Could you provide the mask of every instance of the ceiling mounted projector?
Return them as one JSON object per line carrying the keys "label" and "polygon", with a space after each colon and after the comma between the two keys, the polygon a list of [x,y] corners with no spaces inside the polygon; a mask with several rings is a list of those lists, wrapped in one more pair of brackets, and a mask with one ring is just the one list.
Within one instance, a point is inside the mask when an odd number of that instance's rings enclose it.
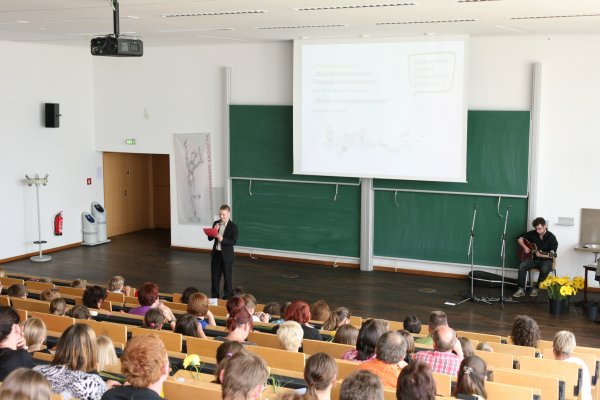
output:
{"label": "ceiling mounted projector", "polygon": [[130,57],[139,57],[143,55],[143,43],[141,39],[120,37],[119,16],[119,5],[118,0],[112,0],[114,34],[92,38],[90,44],[90,51],[93,56],[107,56]]}

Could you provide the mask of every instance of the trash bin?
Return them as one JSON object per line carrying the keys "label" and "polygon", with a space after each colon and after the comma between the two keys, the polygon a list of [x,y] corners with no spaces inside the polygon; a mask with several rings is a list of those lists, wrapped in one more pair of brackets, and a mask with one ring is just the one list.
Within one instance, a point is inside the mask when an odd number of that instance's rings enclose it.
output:
{"label": "trash bin", "polygon": [[97,242],[97,225],[95,219],[90,213],[84,212],[82,214],[82,230],[83,238],[82,245],[95,245]]}
{"label": "trash bin", "polygon": [[598,303],[594,302],[590,302],[585,305],[585,311],[586,315],[590,321],[595,321],[598,316]]}
{"label": "trash bin", "polygon": [[97,242],[102,243],[107,241],[106,215],[105,210],[100,203],[96,202],[92,202],[91,207],[91,213],[96,222],[97,228]]}

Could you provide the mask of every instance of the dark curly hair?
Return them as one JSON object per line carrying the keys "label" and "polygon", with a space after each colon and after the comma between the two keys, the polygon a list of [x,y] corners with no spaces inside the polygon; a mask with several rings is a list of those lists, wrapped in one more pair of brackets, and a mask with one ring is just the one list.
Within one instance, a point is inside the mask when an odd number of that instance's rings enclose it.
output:
{"label": "dark curly hair", "polygon": [[513,344],[522,346],[537,347],[538,341],[540,340],[541,336],[539,327],[535,320],[525,315],[517,315],[514,320],[512,327],[511,336]]}

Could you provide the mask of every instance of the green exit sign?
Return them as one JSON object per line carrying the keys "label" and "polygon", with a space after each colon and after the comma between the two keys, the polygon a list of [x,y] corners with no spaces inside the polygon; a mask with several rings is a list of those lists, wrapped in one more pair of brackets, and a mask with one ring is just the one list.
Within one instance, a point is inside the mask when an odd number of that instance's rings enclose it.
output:
{"label": "green exit sign", "polygon": [[127,145],[134,145],[136,144],[136,140],[132,138],[130,139],[126,139],[126,141],[125,141]]}

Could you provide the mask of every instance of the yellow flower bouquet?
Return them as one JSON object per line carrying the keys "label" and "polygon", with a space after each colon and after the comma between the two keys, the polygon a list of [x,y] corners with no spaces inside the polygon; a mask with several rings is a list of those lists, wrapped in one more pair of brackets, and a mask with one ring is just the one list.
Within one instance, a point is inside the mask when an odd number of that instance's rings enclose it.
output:
{"label": "yellow flower bouquet", "polygon": [[558,277],[551,274],[538,286],[542,289],[548,290],[549,299],[565,299],[570,296],[575,295],[579,289],[580,290],[584,288],[584,279],[578,276],[571,279],[569,276]]}
{"label": "yellow flower bouquet", "polygon": [[200,380],[198,375],[200,370],[202,366],[202,363],[200,358],[199,355],[195,354],[190,354],[185,357],[185,358],[183,362],[183,367],[188,370],[188,367],[192,367],[196,370],[194,376],[196,380]]}

